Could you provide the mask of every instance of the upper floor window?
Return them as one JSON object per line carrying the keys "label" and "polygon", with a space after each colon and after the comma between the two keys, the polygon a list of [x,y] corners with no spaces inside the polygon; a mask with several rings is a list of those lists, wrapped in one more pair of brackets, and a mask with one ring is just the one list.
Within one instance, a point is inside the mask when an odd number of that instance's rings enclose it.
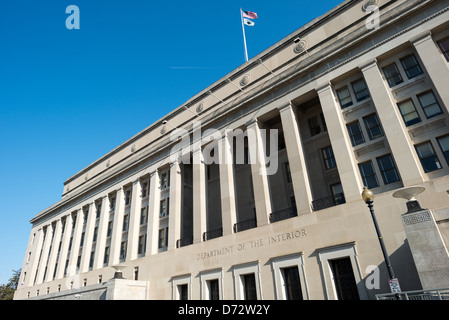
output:
{"label": "upper floor window", "polygon": [[336,168],[336,163],[333,151],[331,146],[330,145],[329,147],[322,149],[322,153],[326,169]]}
{"label": "upper floor window", "polygon": [[422,74],[423,72],[418,62],[413,54],[412,54],[401,59],[401,62],[408,77],[410,79]]}
{"label": "upper floor window", "polygon": [[412,100],[408,100],[397,104],[401,113],[401,114],[407,127],[417,123],[421,122],[421,120],[417,112]]}
{"label": "upper floor window", "polygon": [[383,136],[383,131],[377,116],[375,113],[371,115],[363,118],[365,123],[366,129],[367,129],[370,140],[373,140],[379,137]]}
{"label": "upper floor window", "polygon": [[443,54],[448,62],[449,62],[449,37],[446,38],[438,42],[438,44]]}
{"label": "upper floor window", "polygon": [[386,155],[377,159],[383,180],[386,185],[392,183],[396,182],[400,180],[398,172],[397,172],[395,164],[391,155]]}
{"label": "upper floor window", "polygon": [[369,97],[370,95],[364,79],[360,79],[352,83],[353,90],[357,100],[359,102]]}
{"label": "upper floor window", "polygon": [[420,103],[428,119],[436,116],[442,114],[442,111],[432,91],[431,91],[424,93],[417,96]]}
{"label": "upper floor window", "polygon": [[425,142],[425,143],[418,145],[415,146],[418,155],[421,162],[423,168],[426,173],[438,170],[442,168],[438,158],[430,142]]}
{"label": "upper floor window", "polygon": [[161,173],[160,178],[160,186],[161,190],[166,188],[168,187],[170,182],[169,183],[170,178],[169,175],[169,171],[168,171]]}
{"label": "upper floor window", "polygon": [[351,95],[348,87],[345,87],[337,91],[337,96],[339,100],[341,108],[343,109],[353,105],[353,103]]}
{"label": "upper floor window", "polygon": [[131,190],[126,190],[125,193],[125,205],[129,205],[131,201]]}
{"label": "upper floor window", "polygon": [[362,133],[360,125],[358,121],[356,121],[352,123],[347,125],[348,132],[352,143],[352,147],[353,145],[354,147],[361,144],[365,142],[365,139],[363,133]]}
{"label": "upper floor window", "polygon": [[441,149],[443,153],[447,163],[449,166],[449,134],[448,136],[442,137],[437,139]]}
{"label": "upper floor window", "polygon": [[370,189],[378,187],[379,185],[375,171],[373,165],[371,161],[370,161],[360,164],[359,165],[359,169],[365,186]]}
{"label": "upper floor window", "polygon": [[396,63],[394,63],[390,65],[384,68],[383,68],[385,76],[387,80],[390,87],[393,87],[403,82],[402,76],[401,75],[397,67]]}
{"label": "upper floor window", "polygon": [[317,116],[311,117],[308,121],[311,134],[311,136],[314,136],[319,134],[320,132],[321,134],[321,127]]}

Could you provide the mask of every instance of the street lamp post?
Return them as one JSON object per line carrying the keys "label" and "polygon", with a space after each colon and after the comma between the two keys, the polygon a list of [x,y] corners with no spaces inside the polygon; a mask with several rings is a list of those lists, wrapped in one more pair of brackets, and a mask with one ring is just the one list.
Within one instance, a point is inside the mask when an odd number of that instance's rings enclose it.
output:
{"label": "street lamp post", "polygon": [[[387,267],[390,279],[390,281],[394,280],[397,281],[394,271],[392,266],[387,252],[385,246],[381,232],[377,222],[376,216],[375,216],[373,203],[374,198],[374,194],[366,187],[365,186],[362,194],[362,198],[366,204],[367,204],[371,214],[379,241],[382,251]],[[396,295],[396,299],[400,300],[400,295]]]}

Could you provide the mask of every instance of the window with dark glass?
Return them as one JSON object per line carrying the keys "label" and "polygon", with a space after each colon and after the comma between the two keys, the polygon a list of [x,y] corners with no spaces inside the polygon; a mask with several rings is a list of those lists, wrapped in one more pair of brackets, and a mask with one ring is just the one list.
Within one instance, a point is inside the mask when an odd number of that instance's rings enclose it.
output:
{"label": "window with dark glass", "polygon": [[338,300],[360,300],[357,287],[352,266],[350,258],[341,258],[343,259],[330,260],[329,263],[332,271],[335,287],[337,294]]}
{"label": "window with dark glass", "polygon": [[124,214],[123,221],[123,226],[122,231],[124,232],[128,231],[129,223],[129,216],[127,213],[125,216]]}
{"label": "window with dark glass", "polygon": [[141,235],[140,237],[139,235],[138,244],[138,254],[141,254],[145,252],[145,241],[146,235]]}
{"label": "window with dark glass", "polygon": [[379,137],[383,136],[383,131],[378,118],[376,114],[374,114],[363,118],[365,123],[365,124],[370,140],[373,140]]}
{"label": "window with dark glass", "polygon": [[177,286],[179,296],[179,300],[188,300],[188,284],[182,284]]}
{"label": "window with dark glass", "polygon": [[364,143],[365,141],[365,139],[361,130],[360,123],[357,121],[347,125],[347,128],[349,136],[351,140],[352,146],[356,146]]}
{"label": "window with dark glass", "polygon": [[131,201],[131,190],[127,190],[125,193],[125,205],[129,205]]}
{"label": "window with dark glass", "polygon": [[284,288],[285,292],[286,300],[303,300],[302,292],[299,274],[298,267],[294,267],[282,268],[281,270],[284,282]]}
{"label": "window with dark glass", "polygon": [[207,280],[207,284],[209,293],[209,300],[219,300],[219,281],[218,279],[215,279],[211,280]]}
{"label": "window with dark glass", "polygon": [[438,44],[443,54],[448,62],[449,62],[449,37],[446,38],[438,42]]}
{"label": "window with dark glass", "polygon": [[127,245],[126,241],[122,241],[120,247],[120,259],[124,260],[126,257],[126,249]]}
{"label": "window with dark glass", "polygon": [[326,169],[336,168],[336,163],[333,151],[331,146],[330,146],[323,149],[322,150],[323,159],[325,164]]}
{"label": "window with dark glass", "polygon": [[428,119],[439,115],[443,113],[437,101],[435,96],[432,91],[431,91],[424,93],[417,96],[420,103]]}
{"label": "window with dark glass", "polygon": [[147,223],[148,218],[147,211],[147,207],[143,207],[142,209],[141,207],[140,221],[140,225],[143,225]]}
{"label": "window with dark glass", "polygon": [[346,108],[352,105],[353,105],[353,103],[350,92],[348,88],[349,87],[345,87],[337,91],[337,96],[339,100],[340,105],[342,109]]}
{"label": "window with dark glass", "polygon": [[394,63],[390,65],[384,68],[383,68],[385,76],[390,87],[393,87],[403,82],[402,76],[401,75],[395,63]]}
{"label": "window with dark glass", "polygon": [[104,260],[104,265],[107,265],[109,261],[109,257],[110,249],[109,247],[105,247]]}
{"label": "window with dark glass", "polygon": [[371,161],[370,161],[360,164],[359,163],[359,168],[364,185],[370,189],[378,187],[379,185],[378,181],[373,165]]}
{"label": "window with dark glass", "polygon": [[352,83],[354,93],[358,102],[359,102],[369,97],[370,95],[364,79],[360,79]]}
{"label": "window with dark glass", "polygon": [[335,205],[345,204],[345,199],[343,189],[341,183],[337,183],[330,186],[331,188],[332,194],[334,198],[334,201]]}
{"label": "window with dark glass", "polygon": [[401,59],[401,62],[406,73],[409,79],[411,79],[417,76],[422,74],[423,72],[417,60],[414,55],[410,55]]}
{"label": "window with dark glass", "polygon": [[319,134],[320,132],[321,134],[321,128],[319,123],[318,118],[319,117],[315,116],[311,118],[308,121],[311,134],[311,136],[314,136]]}
{"label": "window with dark glass", "polygon": [[386,155],[377,159],[383,180],[386,185],[392,183],[396,182],[400,180],[395,164],[391,155]]}
{"label": "window with dark glass", "polygon": [[438,158],[430,142],[427,142],[422,144],[418,145],[415,146],[416,150],[421,162],[423,168],[426,173],[438,170],[442,168]]}
{"label": "window with dark glass", "polygon": [[441,149],[443,153],[447,163],[449,166],[449,136],[445,136],[437,139]]}
{"label": "window with dark glass", "polygon": [[417,123],[421,122],[421,120],[417,112],[412,100],[408,100],[397,104],[399,105],[398,106],[406,126],[410,126]]}
{"label": "window with dark glass", "polygon": [[243,275],[241,276],[242,280],[244,297],[244,300],[257,300],[257,293],[255,276],[254,272],[250,274]]}

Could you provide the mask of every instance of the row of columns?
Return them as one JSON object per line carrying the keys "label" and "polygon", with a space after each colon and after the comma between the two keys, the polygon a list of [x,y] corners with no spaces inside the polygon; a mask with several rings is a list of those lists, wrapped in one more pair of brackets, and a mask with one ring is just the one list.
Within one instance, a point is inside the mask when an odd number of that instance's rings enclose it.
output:
{"label": "row of columns", "polygon": [[[376,60],[372,60],[360,67],[368,87],[393,155],[405,187],[423,183],[425,176],[414,151],[413,145],[404,129],[398,109],[384,80]],[[358,200],[363,187],[357,164],[341,110],[330,83],[326,83],[317,89],[339,173],[341,182],[347,202]],[[282,123],[298,213],[302,214],[311,213],[312,195],[297,114],[293,105],[290,103],[278,108]],[[63,278],[71,232],[72,214],[68,214],[66,220],[59,261],[56,261],[59,242],[62,234],[62,223],[61,219],[45,227],[46,236],[43,242],[43,227],[38,231],[36,249],[30,264],[31,273],[27,282],[29,286],[38,272],[36,280],[38,284],[44,281],[45,266],[48,265],[46,280],[51,280],[56,262],[58,266],[56,278]],[[223,236],[232,234],[237,217],[234,171],[232,160],[232,144],[228,136],[223,136],[220,142],[219,157],[223,160],[219,167]],[[449,92],[445,87],[447,81],[437,81],[449,78],[449,71],[429,32],[412,39],[412,41],[449,114]],[[193,162],[193,223],[194,243],[200,243],[207,228],[206,197],[206,167],[202,158],[202,151],[194,151],[193,157],[201,160]],[[176,241],[180,238],[182,202],[182,181],[180,164],[176,161],[170,165],[170,204],[168,250],[176,248]],[[271,207],[269,184],[265,165],[260,162],[258,157],[251,167],[258,227],[268,224]],[[150,195],[148,211],[146,254],[151,255],[158,253],[159,211],[160,194],[159,185],[159,175],[157,170],[150,175]],[[141,203],[141,187],[140,178],[133,182],[128,237],[127,260],[137,259],[137,252]],[[122,187],[116,191],[116,206],[111,243],[111,255],[109,265],[119,264],[120,245],[124,210],[124,192]],[[102,268],[109,217],[109,198],[106,194],[101,201],[101,210],[93,269]],[[88,207],[89,212],[80,267],[80,273],[88,271],[96,218],[94,201]],[[78,208],[69,265],[75,265],[79,254],[79,247],[85,212]],[[257,153],[263,154],[260,125],[256,119],[247,127],[255,132],[258,144]],[[73,275],[76,270],[69,267],[69,275]],[[40,261],[39,254],[42,249]]]}

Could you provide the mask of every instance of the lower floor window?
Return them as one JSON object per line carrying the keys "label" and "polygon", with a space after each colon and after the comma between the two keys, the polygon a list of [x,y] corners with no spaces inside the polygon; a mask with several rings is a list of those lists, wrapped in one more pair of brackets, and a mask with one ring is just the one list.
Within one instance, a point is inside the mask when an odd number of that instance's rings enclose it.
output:
{"label": "lower floor window", "polygon": [[418,155],[421,162],[423,168],[426,173],[438,170],[442,168],[438,158],[430,142],[427,142],[419,145],[416,145],[415,147]]}

